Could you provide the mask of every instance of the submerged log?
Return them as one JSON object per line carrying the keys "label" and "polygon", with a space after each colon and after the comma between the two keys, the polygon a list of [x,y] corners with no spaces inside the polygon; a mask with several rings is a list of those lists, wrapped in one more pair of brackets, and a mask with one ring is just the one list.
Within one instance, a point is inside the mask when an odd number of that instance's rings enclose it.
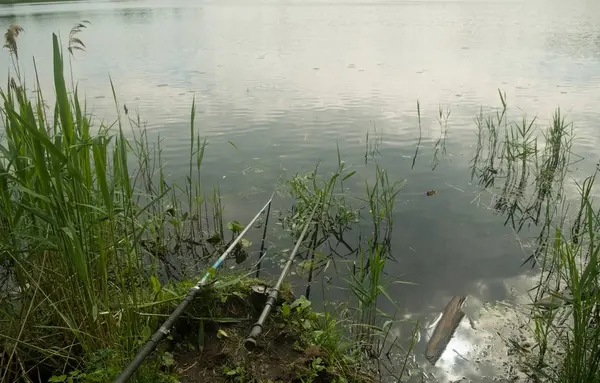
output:
{"label": "submerged log", "polygon": [[466,299],[466,296],[455,296],[446,306],[439,321],[436,326],[434,332],[427,345],[426,352],[426,357],[431,364],[434,365],[442,355],[453,336],[459,324],[465,315],[461,308]]}

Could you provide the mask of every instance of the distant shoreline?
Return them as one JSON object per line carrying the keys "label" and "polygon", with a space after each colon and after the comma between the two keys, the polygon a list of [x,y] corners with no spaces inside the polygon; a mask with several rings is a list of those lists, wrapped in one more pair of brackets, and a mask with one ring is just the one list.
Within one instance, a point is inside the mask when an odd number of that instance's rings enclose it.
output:
{"label": "distant shoreline", "polygon": [[33,3],[58,2],[67,1],[78,1],[76,0],[0,0],[0,5],[18,4]]}

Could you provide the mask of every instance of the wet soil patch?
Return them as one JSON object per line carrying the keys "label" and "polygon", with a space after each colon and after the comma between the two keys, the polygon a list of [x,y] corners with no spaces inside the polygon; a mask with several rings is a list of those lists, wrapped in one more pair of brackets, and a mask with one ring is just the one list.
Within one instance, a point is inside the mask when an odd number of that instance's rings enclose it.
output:
{"label": "wet soil patch", "polygon": [[[317,359],[320,364],[327,359],[327,355],[320,347],[311,345],[304,341],[302,331],[283,319],[277,307],[273,310],[255,349],[251,351],[246,350],[244,342],[264,305],[266,295],[257,294],[255,284],[237,290],[223,291],[204,297],[212,302],[210,310],[198,305],[188,316],[180,321],[166,346],[166,351],[173,355],[175,371],[182,383],[203,382],[250,382],[263,383],[312,381],[313,382],[333,382],[336,377],[325,369],[313,369],[313,362]],[[279,304],[285,302],[290,303],[295,299],[290,291],[282,291]]]}
{"label": "wet soil patch", "polygon": [[[277,323],[269,323],[272,327],[263,334],[256,349],[249,351],[244,348],[243,341],[250,331],[254,321],[245,321],[237,324],[218,324],[205,334],[204,346],[201,350],[187,349],[184,344],[179,344],[177,349],[174,353],[174,358],[177,364],[177,371],[183,383],[202,382],[299,382],[311,374],[311,363],[314,358],[324,356],[322,351],[315,347],[302,349],[302,342],[289,330]],[[313,378],[313,382],[329,382],[334,380],[326,374]]]}

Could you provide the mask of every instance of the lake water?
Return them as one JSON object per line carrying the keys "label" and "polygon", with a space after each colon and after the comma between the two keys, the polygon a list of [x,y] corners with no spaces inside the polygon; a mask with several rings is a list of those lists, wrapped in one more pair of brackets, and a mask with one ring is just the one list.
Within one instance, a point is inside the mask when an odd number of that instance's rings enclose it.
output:
{"label": "lake water", "polygon": [[[388,275],[419,284],[415,287],[395,284],[390,290],[405,314],[430,317],[441,310],[452,295],[470,295],[482,303],[507,298],[507,281],[528,271],[520,266],[528,251],[522,249],[512,228],[504,226],[504,218],[484,206],[493,198],[471,182],[469,164],[475,152],[475,114],[500,106],[498,88],[507,94],[511,116],[539,116],[538,124],[545,125],[558,105],[575,126],[574,151],[585,158],[567,178],[579,180],[593,170],[599,157],[600,53],[600,2],[592,0],[454,1],[269,0],[263,1],[83,1],[0,6],[0,24],[5,27],[14,21],[26,30],[19,38],[21,62],[26,72],[32,73],[31,57],[35,55],[42,87],[51,98],[51,32],[59,32],[65,41],[72,25],[86,19],[92,23],[80,36],[88,48],[73,58],[73,72],[87,98],[89,111],[109,121],[115,115],[109,80],[113,80],[119,100],[132,111],[138,110],[152,137],[162,137],[167,171],[177,180],[186,173],[190,107],[195,96],[198,111],[197,126],[209,141],[203,174],[206,184],[220,183],[229,218],[247,221],[270,195],[279,177],[310,170],[321,160],[325,170],[336,166],[336,142],[344,160],[358,171],[354,187],[362,187],[374,167],[364,165],[366,131],[380,139],[378,160],[393,180],[407,179],[395,212],[394,252],[398,262],[389,265]],[[450,110],[446,151],[433,171],[433,147],[439,136],[438,107]],[[414,169],[410,166],[419,137],[416,102],[421,107],[422,141]],[[5,74],[10,63],[6,49],[0,56],[0,73]],[[439,191],[434,197],[424,196],[430,188]],[[276,200],[277,208],[285,208],[288,201]],[[519,240],[526,244],[530,239],[524,231]]]}

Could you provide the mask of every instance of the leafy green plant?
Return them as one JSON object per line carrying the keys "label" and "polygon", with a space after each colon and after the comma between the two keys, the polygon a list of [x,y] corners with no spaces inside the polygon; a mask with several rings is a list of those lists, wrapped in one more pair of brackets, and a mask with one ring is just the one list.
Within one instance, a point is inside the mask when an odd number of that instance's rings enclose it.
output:
{"label": "leafy green plant", "polygon": [[223,373],[231,382],[238,383],[251,383],[255,381],[254,379],[249,379],[246,372],[244,368],[240,366],[234,367],[229,367],[225,366],[223,369]]}
{"label": "leafy green plant", "polygon": [[311,382],[324,373],[335,381],[349,381],[345,379],[366,382],[372,381],[367,373],[371,367],[368,362],[363,359],[357,349],[352,347],[352,341],[347,337],[345,324],[337,320],[328,312],[321,313],[313,310],[312,303],[303,296],[290,303],[284,303],[281,307],[282,321],[299,336],[300,342],[298,346],[303,353],[309,357],[306,374],[302,377],[302,381]]}
{"label": "leafy green plant", "polygon": [[[340,261],[351,264],[346,273],[336,268],[341,286],[348,289],[352,297],[341,318],[335,319],[328,311],[318,318],[294,317],[292,313],[301,314],[305,303],[302,299],[292,305],[282,307],[283,318],[294,318],[296,326],[312,331],[313,338],[309,340],[338,358],[349,358],[369,371],[368,358],[380,356],[387,339],[392,321],[377,308],[381,295],[394,303],[387,292],[386,285],[391,281],[384,281],[383,274],[386,262],[391,259],[391,239],[393,228],[393,215],[396,198],[402,187],[403,182],[391,182],[385,170],[375,164],[375,183],[366,183],[366,197],[353,199],[363,204],[358,210],[346,203],[349,191],[344,188],[343,182],[354,175],[355,171],[344,173],[346,166],[338,151],[338,170],[328,178],[318,178],[316,171],[304,176],[296,176],[288,183],[292,196],[296,197],[296,204],[288,216],[282,219],[283,226],[294,236],[304,217],[302,210],[320,200],[325,201],[317,216],[306,260],[300,264],[303,269],[310,269],[306,297],[309,296],[313,271],[325,271],[330,264]],[[358,245],[350,245],[343,237],[348,232],[360,232],[367,230],[366,240],[358,241]],[[360,216],[362,211],[369,212],[364,216]],[[313,329],[316,322],[319,329]]]}

